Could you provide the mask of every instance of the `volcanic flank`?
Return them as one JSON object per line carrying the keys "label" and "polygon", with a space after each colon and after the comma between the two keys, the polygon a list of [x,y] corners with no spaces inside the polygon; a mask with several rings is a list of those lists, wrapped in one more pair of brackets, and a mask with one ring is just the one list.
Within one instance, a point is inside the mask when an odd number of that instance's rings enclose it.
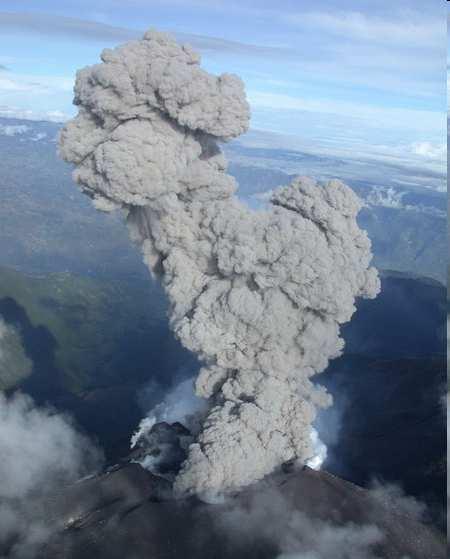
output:
{"label": "volcanic flank", "polygon": [[310,379],[343,350],[338,326],[352,318],[355,297],[375,297],[379,289],[377,271],[369,266],[371,258],[370,241],[355,221],[361,205],[355,194],[339,180],[320,185],[308,178],[298,178],[273,193],[270,209],[254,213],[237,199],[235,180],[226,173],[226,163],[216,142],[233,139],[248,129],[249,110],[241,80],[233,75],[212,76],[200,68],[200,58],[189,47],[181,46],[165,35],[149,30],[142,39],[102,53],[102,63],[78,71],[74,99],[80,113],[63,128],[60,140],[61,157],[75,164],[74,179],[101,210],[125,209],[132,238],[141,244],[145,262],[154,275],[160,277],[170,301],[170,326],[183,345],[197,355],[202,365],[196,383],[196,394],[209,402],[174,485],[180,494],[213,495],[241,488],[267,475],[287,460],[307,461],[312,455],[311,434],[317,408],[329,406],[332,398]]}
{"label": "volcanic flank", "polygon": [[321,471],[314,471],[308,468],[287,470],[271,475],[220,503],[210,505],[193,498],[172,500],[169,484],[141,468],[138,464],[127,464],[105,474],[80,481],[67,487],[47,503],[47,515],[57,517],[61,526],[37,555],[37,559],[61,558],[68,559],[122,559],[126,557],[137,559],[210,559],[445,559],[444,538],[433,529],[422,524],[407,500],[390,501],[388,491],[378,494],[361,488]]}

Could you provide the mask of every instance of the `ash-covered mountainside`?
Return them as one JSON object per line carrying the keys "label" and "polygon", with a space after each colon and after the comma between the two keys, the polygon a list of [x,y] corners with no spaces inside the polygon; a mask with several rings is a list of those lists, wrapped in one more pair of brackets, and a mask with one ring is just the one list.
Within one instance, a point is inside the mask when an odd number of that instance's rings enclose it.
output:
{"label": "ash-covered mountainside", "polygon": [[38,555],[39,559],[58,557],[65,559],[186,559],[242,559],[286,559],[290,558],[351,559],[445,559],[444,536],[419,521],[420,507],[408,499],[394,497],[386,490],[368,491],[322,471],[318,472],[307,468],[296,470],[288,467],[220,503],[208,504],[193,498],[174,501],[169,483],[151,474],[136,464],[126,464],[114,470],[67,487],[48,504],[49,516],[58,517],[59,528]]}

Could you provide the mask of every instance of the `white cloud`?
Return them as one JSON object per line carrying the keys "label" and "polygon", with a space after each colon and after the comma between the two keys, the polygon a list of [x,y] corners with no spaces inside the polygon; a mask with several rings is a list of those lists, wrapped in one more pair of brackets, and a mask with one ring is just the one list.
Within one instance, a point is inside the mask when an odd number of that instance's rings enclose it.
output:
{"label": "white cloud", "polygon": [[446,146],[443,144],[436,144],[429,142],[417,142],[412,144],[411,147],[413,153],[428,159],[443,159],[446,154]]}
{"label": "white cloud", "polygon": [[10,56],[0,55],[0,64],[3,66],[8,66],[11,64],[15,63],[17,60],[13,57]]}
{"label": "white cloud", "polygon": [[58,480],[76,479],[90,468],[96,465],[100,454],[91,447],[89,441],[77,433],[69,420],[51,410],[35,407],[31,398],[21,395],[17,395],[9,399],[0,394],[0,446],[2,450],[2,459],[0,463],[1,483],[0,496],[4,498],[21,498],[47,484],[51,486]]}
{"label": "white cloud", "polygon": [[413,17],[409,14],[404,14],[394,20],[354,11],[348,11],[339,13],[321,12],[313,12],[290,14],[281,16],[284,22],[302,26],[308,26],[349,39],[354,39],[366,42],[373,42],[406,46],[420,46],[437,48],[441,49],[446,33],[445,19],[424,20],[418,13]]}
{"label": "white cloud", "polygon": [[13,136],[23,134],[31,129],[30,128],[30,127],[26,125],[6,125],[0,124],[0,135],[9,136]]}
{"label": "white cloud", "polygon": [[86,438],[77,432],[69,419],[49,409],[36,407],[30,397],[17,394],[8,399],[0,392],[0,446],[1,450],[0,471],[0,548],[6,545],[8,557],[12,559],[29,559],[35,556],[36,546],[41,545],[59,522],[58,518],[51,518],[46,509],[47,498],[63,484],[76,480],[95,469],[100,463],[101,455]]}
{"label": "white cloud", "polygon": [[14,92],[21,91],[29,91],[31,88],[26,84],[21,83],[9,77],[0,76],[0,91]]}
{"label": "white cloud", "polygon": [[35,94],[47,93],[72,92],[74,84],[74,78],[62,76],[48,76],[30,75],[14,74],[9,71],[7,75],[0,75],[0,92],[27,92]]}
{"label": "white cloud", "polygon": [[420,127],[434,131],[444,126],[445,118],[444,113],[437,111],[430,111],[389,107],[382,107],[366,104],[328,99],[310,99],[283,94],[251,90],[248,94],[248,98],[251,105],[278,110],[284,110],[303,111],[334,115],[339,115],[354,119],[360,119],[376,122],[381,128],[390,128],[398,126],[410,129],[416,129]]}
{"label": "white cloud", "polygon": [[366,204],[369,206],[377,206],[386,207],[394,209],[408,209],[403,205],[402,199],[406,192],[401,192],[397,191],[390,187],[386,188],[379,187],[381,188],[373,188],[370,192],[366,199]]}
{"label": "white cloud", "polygon": [[426,206],[422,204],[417,204],[413,205],[405,203],[403,199],[407,192],[398,190],[391,187],[374,187],[369,192],[365,199],[365,203],[367,207],[382,207],[406,211],[420,212],[442,218],[446,218],[446,212],[432,206]]}
{"label": "white cloud", "polygon": [[[236,143],[249,148],[279,149],[297,152],[307,156],[318,156],[325,158],[320,161],[301,158],[274,158],[268,151],[264,157],[249,154],[233,153],[233,159],[245,165],[263,166],[292,174],[309,174],[323,179],[337,176],[345,181],[355,179],[369,181],[387,186],[400,185],[407,190],[416,187],[445,192],[446,186],[445,151],[440,158],[430,158],[416,154],[412,147],[414,142],[400,142],[384,130],[378,132],[372,125],[366,135],[358,136],[363,128],[350,119],[339,119],[340,129],[346,133],[340,134],[330,125],[337,122],[337,117],[323,119],[325,123],[329,120],[330,126],[319,129],[316,122],[320,121],[318,113],[285,111],[285,118],[291,120],[293,133],[289,135],[282,132],[282,128],[276,126],[276,121],[283,113],[279,110],[270,110],[270,116],[274,115],[272,131],[264,129],[262,120],[259,129],[253,128]],[[407,131],[404,136],[420,137],[423,131]],[[439,142],[423,140],[435,146],[439,146]],[[377,143],[378,139],[384,137],[385,143]],[[341,161],[336,165],[337,158]],[[433,134],[428,135],[433,138]]]}
{"label": "white cloud", "polygon": [[47,138],[47,134],[45,133],[38,133],[34,135],[30,138],[33,141],[39,141],[44,139]]}
{"label": "white cloud", "polygon": [[[14,124],[0,124],[0,136],[20,136],[28,133],[25,139],[36,142],[47,138],[47,133],[43,132],[33,132],[33,128],[31,126],[23,124],[14,125]],[[0,341],[1,339],[1,329],[0,331]],[[25,140],[21,137],[21,141]]]}
{"label": "white cloud", "polygon": [[43,120],[53,122],[63,122],[69,119],[72,115],[67,114],[59,110],[49,110],[45,111],[33,110],[26,108],[7,105],[0,105],[0,117],[21,119],[35,121]]}
{"label": "white cloud", "polygon": [[[63,36],[85,41],[121,43],[139,38],[145,29],[136,29],[121,27],[95,21],[90,21],[77,18],[58,16],[53,14],[31,13],[18,13],[0,12],[0,29],[41,34],[47,36]],[[171,32],[179,41],[188,43],[203,52],[219,52],[259,56],[275,55],[284,57],[290,49],[262,44],[252,44],[203,35],[179,32]],[[211,7],[211,2],[205,0],[205,4]],[[183,5],[185,0],[180,0]]]}

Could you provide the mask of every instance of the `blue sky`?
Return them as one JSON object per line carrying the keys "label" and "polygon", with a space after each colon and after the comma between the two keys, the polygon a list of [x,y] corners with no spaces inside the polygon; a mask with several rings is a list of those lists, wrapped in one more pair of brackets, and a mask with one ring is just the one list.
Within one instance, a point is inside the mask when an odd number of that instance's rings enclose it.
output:
{"label": "blue sky", "polygon": [[0,115],[42,116],[57,119],[75,113],[71,104],[74,73],[77,68],[97,62],[100,50],[139,36],[148,26],[175,32],[179,38],[200,50],[205,68],[215,73],[234,72],[244,79],[252,111],[252,128],[279,134],[280,143],[312,152],[354,157],[372,157],[440,169],[444,161],[444,134],[446,127],[446,6],[441,0],[354,1],[350,0],[280,0],[274,1],[254,0],[69,0],[59,1],[3,0],[0,7]]}

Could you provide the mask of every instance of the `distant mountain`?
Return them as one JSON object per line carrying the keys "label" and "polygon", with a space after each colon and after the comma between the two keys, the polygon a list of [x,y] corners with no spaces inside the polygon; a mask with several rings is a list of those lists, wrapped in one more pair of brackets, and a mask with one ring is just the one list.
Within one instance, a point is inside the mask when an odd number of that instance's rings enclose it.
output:
{"label": "distant mountain", "polygon": [[53,123],[0,118],[0,188],[1,192],[0,219],[2,226],[0,238],[0,265],[10,266],[24,271],[41,273],[66,271],[86,275],[119,278],[129,277],[146,278],[148,274],[137,249],[131,243],[121,215],[106,215],[95,210],[87,197],[83,195],[73,183],[69,166],[58,158],[56,140],[60,125]]}
{"label": "distant mountain", "polygon": [[[10,266],[25,271],[42,273],[63,271],[105,278],[147,278],[147,272],[135,247],[130,242],[121,214],[106,215],[98,213],[71,180],[69,166],[57,158],[56,139],[60,126],[54,123],[0,118],[0,186],[1,192],[0,221],[3,225],[0,240],[0,265]],[[359,218],[361,227],[366,228],[372,240],[376,266],[382,268],[416,273],[446,282],[447,241],[446,216],[446,194],[430,189],[398,184],[386,177],[374,176],[347,179],[346,163],[336,158],[310,155],[296,151],[268,148],[251,148],[234,142],[224,148],[231,162],[229,168],[238,181],[240,197],[252,205],[262,205],[270,189],[290,182],[295,173],[308,174],[321,179],[343,177],[367,203]]]}

